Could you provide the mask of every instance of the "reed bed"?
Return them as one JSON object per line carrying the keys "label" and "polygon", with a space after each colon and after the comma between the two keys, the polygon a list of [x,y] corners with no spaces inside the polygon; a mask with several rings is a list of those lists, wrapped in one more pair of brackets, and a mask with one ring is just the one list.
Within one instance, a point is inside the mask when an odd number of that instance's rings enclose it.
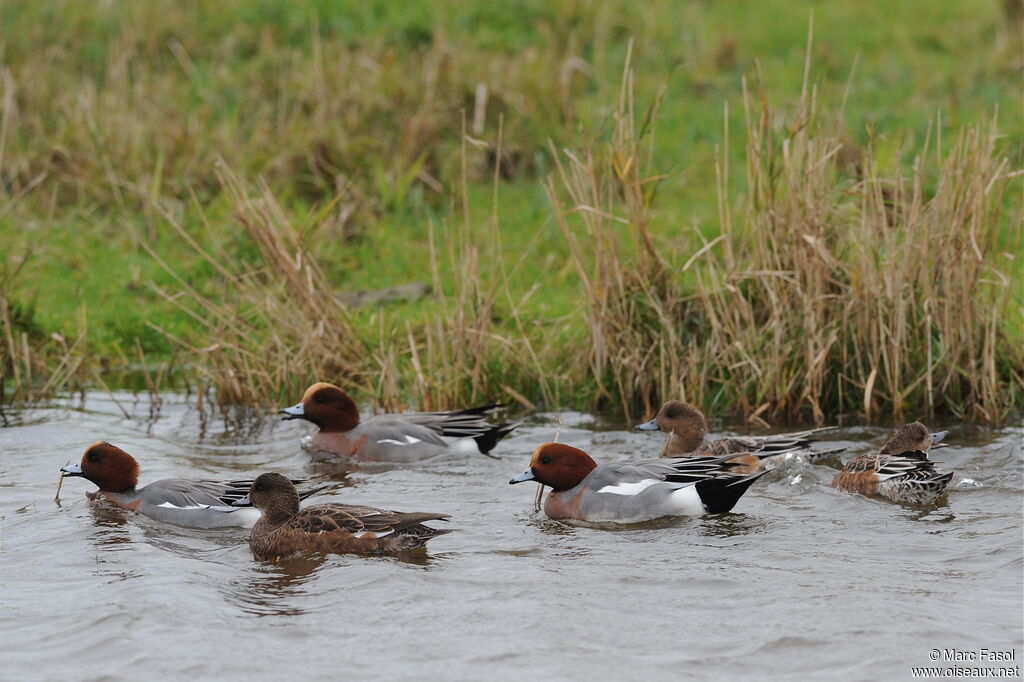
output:
{"label": "reed bed", "polygon": [[46,337],[27,320],[19,319],[21,312],[16,303],[0,291],[0,395],[0,411],[5,403],[18,404],[30,404],[42,402],[58,394],[81,389],[95,373],[91,356],[85,349],[86,332],[82,332],[71,341],[56,333]]}
{"label": "reed bed", "polygon": [[[815,91],[807,80],[794,112],[773,111],[767,91],[746,94],[746,197],[728,195],[726,156],[718,163],[720,235],[691,247],[687,242],[652,247],[646,201],[659,177],[643,167],[642,139],[651,132],[656,104],[639,126],[627,76],[615,118],[615,133],[605,149],[566,150],[557,173],[563,192],[549,179],[548,192],[580,275],[589,341],[589,369],[599,380],[598,398],[622,407],[627,418],[636,410],[649,415],[660,401],[675,396],[761,422],[767,419],[823,422],[827,416],[843,414],[900,419],[942,411],[987,422],[998,421],[1019,404],[1024,356],[1019,336],[1020,297],[1014,295],[1008,268],[1015,254],[998,249],[1000,232],[1008,219],[1019,225],[1020,215],[1004,217],[1004,192],[1016,174],[1000,151],[996,122],[965,126],[947,149],[932,135],[910,164],[895,163],[895,172],[881,172],[872,147],[849,150],[845,135],[819,113]],[[674,251],[686,261],[671,268],[662,255]],[[736,222],[732,208],[740,202],[742,217]]]}
{"label": "reed bed", "polygon": [[353,327],[347,310],[327,281],[316,259],[309,254],[296,230],[266,185],[251,189],[221,162],[218,177],[235,204],[235,220],[258,250],[259,262],[252,266],[225,249],[213,251],[200,244],[169,211],[156,207],[168,225],[218,273],[216,293],[212,295],[200,291],[150,246],[145,247],[178,285],[172,290],[150,282],[153,291],[183,311],[194,321],[193,333],[186,339],[161,328],[156,328],[190,353],[195,370],[216,390],[216,402],[221,405],[264,405],[268,396],[301,395],[308,376],[333,376],[339,384],[362,393],[369,391],[369,380],[362,359],[368,353],[366,344]]}
{"label": "reed bed", "polygon": [[[219,406],[256,406],[297,397],[312,381],[329,380],[369,399],[381,409],[399,410],[411,404],[430,411],[465,401],[508,400],[535,407],[515,386],[532,393],[534,388],[549,405],[555,400],[533,340],[524,334],[511,335],[496,323],[500,306],[522,332],[523,323],[503,268],[488,268],[480,262],[501,248],[498,218],[494,213],[477,226],[466,210],[460,223],[439,227],[440,240],[435,240],[432,224],[429,255],[435,304],[428,315],[414,322],[377,310],[361,328],[353,324],[352,315],[296,229],[266,186],[250,187],[221,162],[219,177],[235,202],[235,219],[259,250],[255,264],[240,261],[227,251],[211,252],[192,237],[171,212],[157,208],[168,225],[218,272],[215,297],[198,290],[150,244],[145,247],[178,285],[172,289],[149,284],[165,300],[181,308],[195,322],[194,333],[187,339],[157,328],[188,353],[196,371],[214,391]],[[465,170],[472,159],[464,144],[462,157]],[[312,218],[316,222],[330,219],[326,209]],[[441,272],[458,273],[450,286]],[[306,226],[306,232],[317,233],[316,225]]]}
{"label": "reed bed", "polygon": [[[585,354],[570,352],[552,337],[571,335],[575,321],[532,319],[514,299],[504,267],[483,268],[482,260],[503,263],[497,213],[477,223],[466,209],[461,224],[430,228],[434,302],[429,315],[417,321],[375,312],[372,325],[359,328],[265,186],[253,195],[233,173],[221,171],[235,201],[238,220],[258,247],[262,262],[254,270],[234,270],[219,255],[206,255],[224,276],[224,300],[214,301],[181,284],[195,305],[189,313],[216,343],[204,348],[192,343],[199,370],[216,386],[221,403],[258,403],[267,396],[297,395],[314,378],[332,379],[392,410],[412,404],[428,409],[508,395],[523,404],[557,406],[559,394],[591,385],[590,406],[621,409],[626,419],[649,413],[666,397],[677,396],[752,419],[822,421],[841,413],[871,420],[947,412],[985,422],[1001,420],[1020,398],[1022,359],[1012,323],[1016,301],[997,249],[1006,187],[1014,175],[999,151],[995,123],[966,126],[948,148],[931,139],[914,161],[883,174],[870,146],[845,155],[842,132],[821,117],[813,88],[807,86],[792,113],[774,111],[765,92],[746,96],[748,194],[741,199],[727,194],[727,163],[718,164],[721,234],[697,245],[655,238],[649,230],[661,175],[653,173],[645,145],[655,132],[659,99],[638,115],[628,64],[607,141],[577,150],[552,150],[556,168],[545,187],[578,277]],[[180,301],[180,291],[160,291],[170,301]],[[498,321],[504,303],[512,320]]]}
{"label": "reed bed", "polygon": [[[1015,81],[1020,55],[1019,2],[967,11],[950,1],[919,9],[885,8],[902,20],[873,24],[863,63],[874,84],[840,93],[848,57],[859,49],[841,28],[883,6],[832,5],[815,9],[834,43],[813,51],[823,76],[816,80],[810,45],[802,70],[789,55],[793,19],[767,8],[711,3],[526,3],[497,9],[471,2],[400,7],[382,1],[315,10],[230,1],[214,4],[16,2],[0,11],[13,29],[0,50],[0,220],[6,247],[0,257],[0,402],[21,402],[87,386],[119,387],[107,367],[142,372],[137,384],[152,394],[183,383],[219,405],[271,406],[294,398],[314,379],[333,380],[382,409],[433,409],[493,399],[534,407],[610,410],[633,420],[674,395],[753,421],[821,421],[845,414],[876,421],[945,412],[994,423],[1022,406],[1021,139],[981,112],[991,99],[1018,115],[1020,102],[982,96]],[[421,299],[359,306],[360,290],[399,285],[430,293]],[[957,125],[935,118],[925,137],[926,116],[949,101],[957,101]],[[874,121],[875,111],[907,138],[849,128]],[[914,73],[914,88],[890,80],[889,61]],[[890,47],[894,30],[918,61]],[[733,34],[739,14],[756,29]],[[919,106],[892,108],[900,92]]]}

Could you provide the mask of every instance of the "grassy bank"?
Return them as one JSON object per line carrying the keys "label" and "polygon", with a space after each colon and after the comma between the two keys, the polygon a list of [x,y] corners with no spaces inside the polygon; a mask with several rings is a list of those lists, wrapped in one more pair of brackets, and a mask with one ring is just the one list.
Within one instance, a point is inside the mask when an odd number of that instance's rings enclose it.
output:
{"label": "grassy bank", "polygon": [[[498,397],[530,404],[608,408],[636,416],[667,395],[684,395],[718,413],[734,411],[764,419],[819,419],[848,412],[874,419],[948,411],[996,421],[1021,401],[1021,178],[1020,20],[1016,3],[816,6],[808,60],[805,3],[521,3],[511,7],[466,3],[309,3],[284,9],[271,4],[55,3],[4,5],[0,180],[2,366],[6,400],[19,400],[70,387],[120,383],[120,369],[146,367],[150,387],[183,381],[212,387],[221,402],[269,405],[292,398],[313,378],[331,378],[384,405],[433,407]],[[430,295],[361,305],[353,293],[411,284],[429,285]]]}

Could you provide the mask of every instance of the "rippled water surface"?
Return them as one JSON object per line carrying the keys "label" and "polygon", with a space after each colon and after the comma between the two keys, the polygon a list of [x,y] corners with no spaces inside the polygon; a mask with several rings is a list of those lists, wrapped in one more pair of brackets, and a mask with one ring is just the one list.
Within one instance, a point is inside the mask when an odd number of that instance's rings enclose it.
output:
{"label": "rippled water surface", "polygon": [[[793,462],[757,482],[730,514],[682,521],[669,527],[610,531],[566,526],[533,513],[533,484],[509,486],[507,480],[524,469],[535,445],[553,438],[558,415],[536,416],[497,447],[498,459],[453,453],[415,465],[356,467],[313,461],[298,445],[312,427],[306,423],[268,421],[247,428],[202,418],[182,402],[166,401],[155,420],[148,401],[89,395],[83,406],[6,413],[0,438],[0,678],[14,680],[49,679],[403,679],[910,679],[912,666],[929,666],[932,649],[1015,651],[1013,665],[1021,665],[1023,589],[1021,427],[994,432],[952,425],[951,445],[933,456],[956,471],[948,496],[932,509],[909,508],[829,489],[833,468]],[[66,479],[59,503],[54,501],[59,466],[78,460],[89,441],[103,438],[123,447],[141,461],[141,484],[172,476],[231,478],[271,471],[344,483],[330,500],[406,510],[449,512],[457,532],[432,540],[427,554],[400,559],[335,556],[259,564],[249,554],[246,529],[207,531],[181,529],[119,511],[92,508],[83,494],[95,487],[83,479]],[[596,424],[590,416],[567,413],[559,440],[584,448],[600,461],[657,455],[659,437]],[[882,443],[886,429],[844,427],[829,438],[856,454]]]}

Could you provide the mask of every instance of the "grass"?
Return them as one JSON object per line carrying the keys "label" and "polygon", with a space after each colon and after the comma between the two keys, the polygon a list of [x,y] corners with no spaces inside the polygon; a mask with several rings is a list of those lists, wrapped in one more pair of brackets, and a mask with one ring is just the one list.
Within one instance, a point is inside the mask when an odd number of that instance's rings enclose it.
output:
{"label": "grass", "polygon": [[[385,407],[431,406],[502,397],[536,405],[610,408],[634,417],[670,394],[761,419],[822,419],[846,412],[877,420],[947,411],[991,422],[1020,407],[1021,396],[1021,179],[1021,32],[1014,2],[965,5],[950,1],[914,6],[882,2],[814,5],[814,43],[805,60],[810,3],[521,3],[497,8],[476,3],[301,3],[12,3],[0,8],[6,31],[0,50],[0,260],[5,400],[23,400],[64,387],[127,382],[115,370],[176,365],[178,382],[199,379],[227,403],[277,404],[314,378],[332,378]],[[414,282],[431,284],[429,298],[347,309],[335,295]]]}

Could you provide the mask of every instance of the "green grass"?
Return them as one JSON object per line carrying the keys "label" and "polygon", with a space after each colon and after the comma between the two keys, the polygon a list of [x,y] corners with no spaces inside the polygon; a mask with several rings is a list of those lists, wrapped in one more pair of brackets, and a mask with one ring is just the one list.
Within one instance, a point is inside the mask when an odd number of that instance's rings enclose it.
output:
{"label": "green grass", "polygon": [[[3,114],[0,201],[1,276],[29,256],[16,277],[0,277],[0,294],[25,312],[17,328],[30,328],[42,353],[51,333],[70,339],[84,333],[88,356],[122,366],[136,361],[136,338],[152,364],[169,359],[175,347],[154,325],[201,346],[210,342],[192,320],[149,288],[175,289],[176,283],[141,246],[143,241],[200,291],[215,296],[224,283],[168,226],[154,204],[172,213],[203,246],[238,264],[261,267],[261,254],[235,220],[236,205],[216,180],[219,160],[249,182],[265,179],[337,292],[431,280],[428,233],[432,224],[441,249],[463,221],[461,133],[464,110],[472,137],[496,147],[500,122],[507,169],[495,193],[493,154],[471,148],[467,155],[468,225],[481,234],[493,214],[499,219],[501,240],[481,239],[482,272],[514,268],[507,289],[516,301],[537,284],[521,312],[565,347],[564,358],[586,338],[580,282],[542,184],[555,167],[549,147],[580,149],[607,142],[630,40],[637,107],[646,107],[665,86],[650,164],[664,176],[647,211],[653,240],[674,267],[720,232],[714,164],[722,147],[732,169],[726,187],[738,213],[746,196],[743,79],[761,77],[771,108],[791,112],[800,98],[809,18],[813,7],[812,77],[821,115],[857,155],[870,148],[883,174],[907,177],[931,129],[949,146],[962,126],[998,118],[1011,170],[1024,166],[1020,26],[1008,23],[1002,2],[668,2],[344,2],[238,2],[3,3],[0,7]],[[1012,182],[993,251],[1017,254],[995,262],[1016,282],[1009,336],[1021,339],[1021,181]],[[354,312],[354,324],[367,339],[376,337],[384,313],[389,324],[422,323],[442,313],[445,302],[428,300]],[[562,404],[593,404],[593,382],[576,380],[558,395]],[[490,93],[482,130],[472,130],[475,91],[482,82]],[[508,304],[496,302],[496,332],[511,332]],[[441,272],[445,291],[456,290],[459,272]],[[695,273],[676,274],[692,285]]]}

